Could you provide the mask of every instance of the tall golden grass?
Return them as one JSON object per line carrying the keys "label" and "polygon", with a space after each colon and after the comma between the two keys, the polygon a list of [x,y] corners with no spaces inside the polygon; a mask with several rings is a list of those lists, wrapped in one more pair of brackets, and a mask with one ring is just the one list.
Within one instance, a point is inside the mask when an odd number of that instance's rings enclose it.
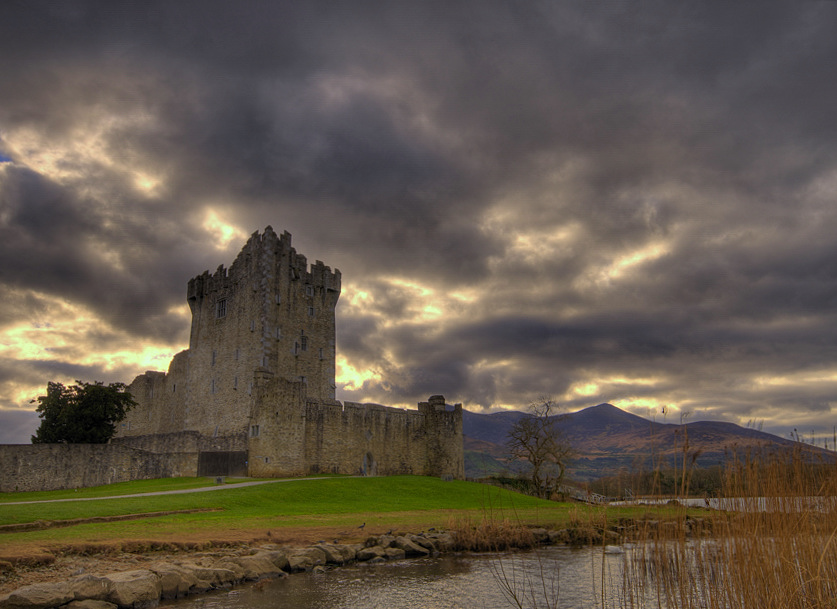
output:
{"label": "tall golden grass", "polygon": [[791,452],[747,455],[734,460],[726,467],[722,494],[726,510],[708,511],[702,519],[707,525],[696,532],[693,513],[683,506],[675,520],[680,526],[646,526],[641,542],[626,555],[623,573],[623,606],[647,606],[647,598],[654,598],[659,607],[722,609],[790,609],[837,608],[837,465],[815,457],[811,451],[801,447]]}

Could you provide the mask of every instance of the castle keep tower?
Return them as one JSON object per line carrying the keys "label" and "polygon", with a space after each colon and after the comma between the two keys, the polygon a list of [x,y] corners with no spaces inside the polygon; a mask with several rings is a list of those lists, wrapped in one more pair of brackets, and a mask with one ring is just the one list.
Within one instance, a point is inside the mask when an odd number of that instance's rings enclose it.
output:
{"label": "castle keep tower", "polygon": [[277,235],[269,225],[262,234],[253,233],[228,270],[222,265],[213,273],[205,272],[188,281],[187,298],[192,317],[189,349],[175,355],[167,373],[147,372],[133,380],[129,389],[139,404],[122,423],[114,442],[156,453],[176,455],[177,469],[187,475],[232,475],[289,476],[326,471],[351,474],[417,474],[464,478],[461,404],[448,409],[442,396],[435,396],[416,411],[368,404],[341,403],[335,399],[335,309],[341,290],[341,274],[318,261],[312,265],[291,246],[291,234]]}
{"label": "castle keep tower", "polygon": [[341,288],[341,275],[318,261],[309,269],[306,258],[291,248],[291,235],[285,231],[279,238],[268,226],[263,235],[253,234],[228,271],[220,266],[214,274],[204,273],[188,281],[187,298],[192,314],[189,364],[186,427],[207,435],[235,433],[248,429],[252,411],[254,388],[259,379],[277,376],[287,381],[302,383],[306,397],[329,399],[335,398],[335,309]]}

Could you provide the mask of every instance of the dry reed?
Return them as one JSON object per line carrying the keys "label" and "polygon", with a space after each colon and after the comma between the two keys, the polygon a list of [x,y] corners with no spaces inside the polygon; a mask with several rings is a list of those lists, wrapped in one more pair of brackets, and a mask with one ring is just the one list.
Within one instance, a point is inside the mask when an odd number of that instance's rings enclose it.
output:
{"label": "dry reed", "polygon": [[[712,537],[692,536],[689,526],[648,528],[645,542],[626,555],[624,570],[624,606],[634,606],[636,599],[655,598],[659,607],[722,609],[788,609],[837,608],[837,491],[837,465],[812,458],[811,452],[799,449],[790,453],[752,454],[731,463],[726,470],[722,503],[728,510],[706,514]],[[686,507],[680,509],[679,521],[684,524],[688,519]]]}
{"label": "dry reed", "polygon": [[453,535],[457,550],[481,552],[489,551],[493,552],[514,549],[524,549],[536,546],[536,540],[531,530],[525,526],[506,519],[483,518],[477,521],[466,518],[459,518],[450,520],[447,528]]}

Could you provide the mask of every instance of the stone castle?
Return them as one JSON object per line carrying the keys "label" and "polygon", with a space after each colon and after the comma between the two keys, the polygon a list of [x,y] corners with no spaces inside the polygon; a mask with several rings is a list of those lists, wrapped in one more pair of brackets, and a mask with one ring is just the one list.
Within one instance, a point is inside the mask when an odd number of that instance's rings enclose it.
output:
{"label": "stone castle", "polygon": [[324,472],[362,475],[415,474],[464,479],[461,404],[449,407],[442,396],[434,396],[414,410],[335,401],[335,309],[341,290],[341,274],[318,261],[309,267],[307,260],[292,247],[290,233],[277,234],[269,227],[253,234],[228,270],[221,266],[211,275],[208,271],[188,281],[187,299],[192,315],[190,346],[173,358],[167,373],[149,372],[137,377],[128,387],[138,404],[121,424],[113,443],[158,453],[173,452],[182,455],[188,468],[193,455],[196,475],[298,476]]}
{"label": "stone castle", "polygon": [[0,492],[84,487],[136,479],[181,476],[235,476],[274,477],[332,473],[354,475],[412,474],[464,479],[464,464],[461,405],[447,406],[442,396],[434,396],[413,410],[335,400],[335,309],[341,290],[341,274],[318,261],[312,265],[291,246],[291,234],[278,235],[269,227],[253,234],[228,270],[221,266],[211,275],[208,271],[188,281],[187,299],[192,315],[190,346],[173,357],[167,372],[145,372],[128,386],[138,405],[131,410],[107,445],[54,444],[0,445]]}

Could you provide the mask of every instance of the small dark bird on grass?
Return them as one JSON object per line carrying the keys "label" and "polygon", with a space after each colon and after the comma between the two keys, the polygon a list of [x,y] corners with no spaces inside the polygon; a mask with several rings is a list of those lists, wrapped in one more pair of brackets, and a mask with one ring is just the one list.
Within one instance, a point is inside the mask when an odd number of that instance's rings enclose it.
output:
{"label": "small dark bird on grass", "polygon": [[360,529],[364,529],[364,528],[366,524],[365,522],[358,527]]}

